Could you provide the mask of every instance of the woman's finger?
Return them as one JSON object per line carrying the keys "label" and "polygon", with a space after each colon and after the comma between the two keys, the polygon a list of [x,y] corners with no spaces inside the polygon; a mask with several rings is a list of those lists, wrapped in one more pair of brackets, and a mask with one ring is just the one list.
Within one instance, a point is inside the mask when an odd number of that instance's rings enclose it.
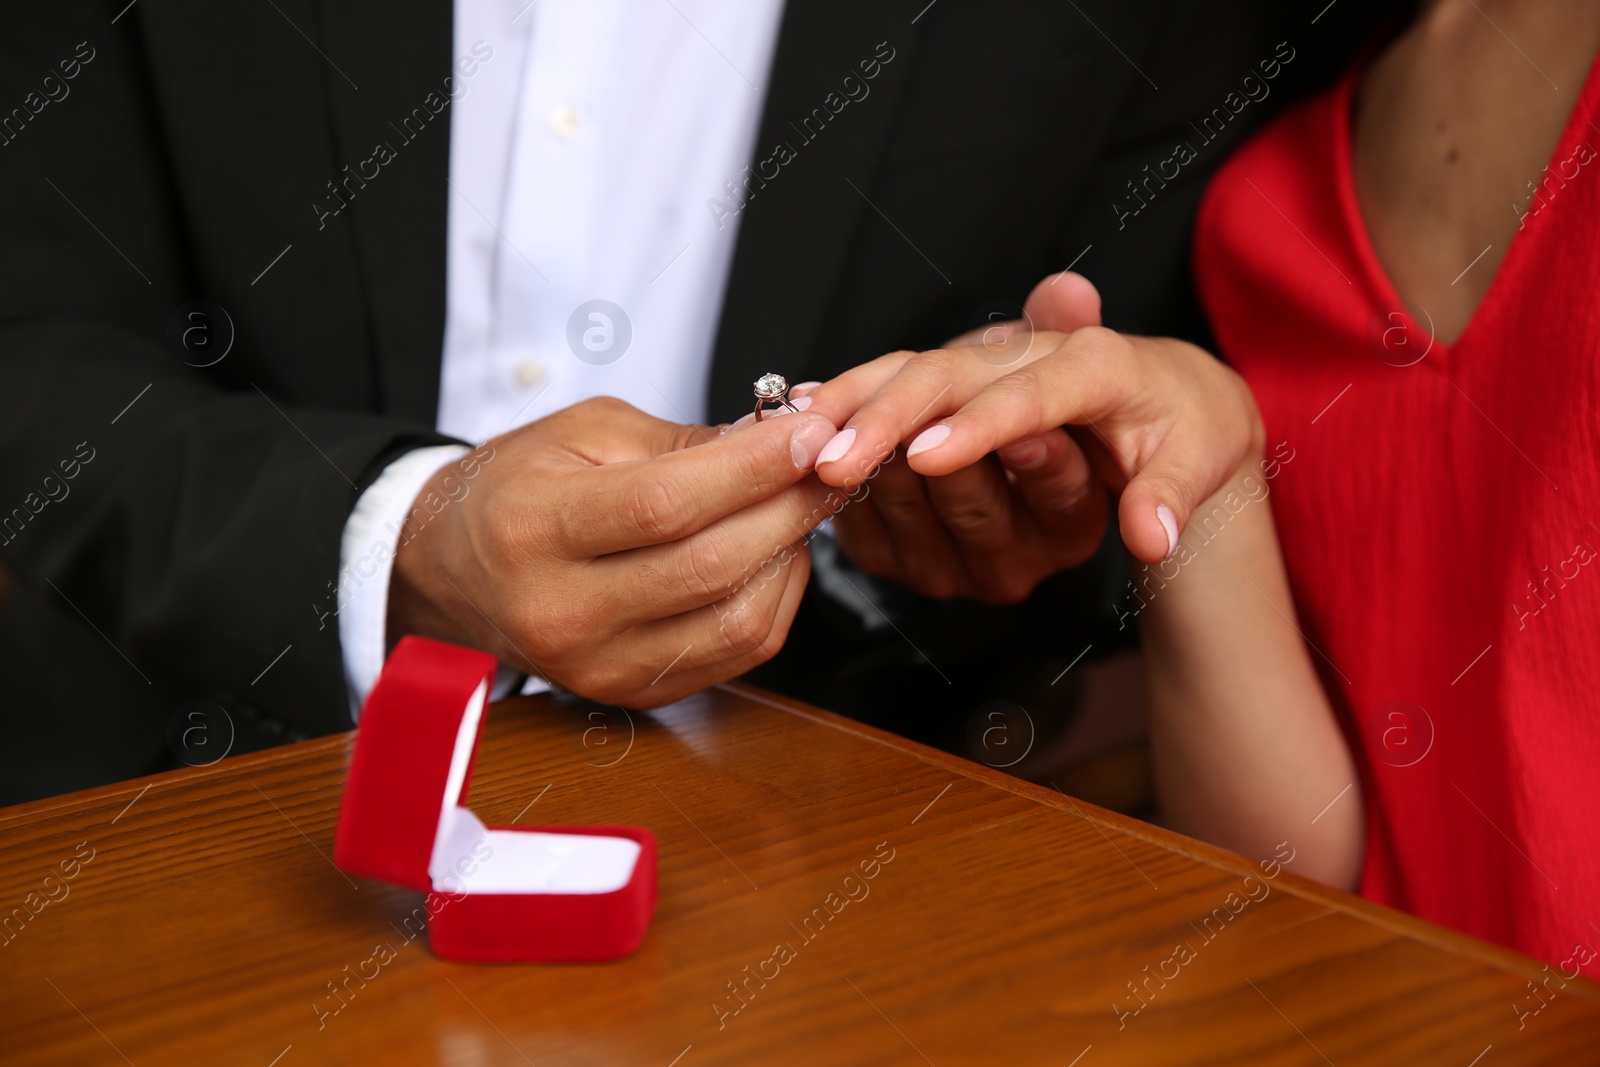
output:
{"label": "woman's finger", "polygon": [[[1219,441],[1197,423],[1179,423],[1163,438],[1146,463],[1122,491],[1118,513],[1124,539],[1132,553],[1146,563],[1159,562],[1175,550],[1182,532],[1192,522],[1209,516],[1196,516],[1195,511],[1233,477],[1250,452],[1248,441]],[[1218,518],[1225,525],[1227,515]]]}
{"label": "woman's finger", "polygon": [[1055,354],[1000,379],[957,412],[915,438],[906,450],[909,464],[924,475],[937,476],[968,465],[986,453],[1059,426],[1074,424],[1088,427],[1104,443],[1127,482],[1119,507],[1123,539],[1138,559],[1157,562],[1171,551],[1197,503],[1210,497],[1234,473],[1251,447],[1250,427],[1259,425],[1248,392],[1231,372],[1198,349],[1167,339],[1125,338],[1105,330],[1081,330]]}
{"label": "woman's finger", "polygon": [[[956,411],[1016,364],[1011,361],[992,361],[989,349],[955,348],[917,353],[904,360],[898,371],[852,414],[847,423],[818,456],[817,473],[826,484],[841,486],[864,466],[869,469],[922,426]],[[1013,339],[1024,360],[1036,360],[1062,343],[1058,334],[1023,334]],[[937,473],[944,474],[967,464],[958,464]]]}
{"label": "woman's finger", "polygon": [[991,451],[1068,424],[1093,426],[1103,416],[1116,413],[1137,399],[1143,378],[1129,341],[1110,331],[1095,329],[1076,332],[1047,357],[1030,363],[994,381],[958,410],[914,438],[906,448],[911,467],[929,476],[943,475],[970,464]]}
{"label": "woman's finger", "polygon": [[811,402],[809,409],[826,414],[837,425],[843,424],[875,393],[890,380],[915,353],[907,351],[899,351],[878,358],[852,368],[825,383],[804,383],[790,391],[793,398],[805,398]]}

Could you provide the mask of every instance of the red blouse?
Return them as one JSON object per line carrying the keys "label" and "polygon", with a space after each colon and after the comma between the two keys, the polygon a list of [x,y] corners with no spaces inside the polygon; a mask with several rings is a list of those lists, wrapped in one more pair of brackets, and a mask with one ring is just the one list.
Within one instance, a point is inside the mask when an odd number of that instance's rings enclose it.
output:
{"label": "red blouse", "polygon": [[1374,252],[1353,187],[1349,121],[1360,70],[1352,70],[1336,88],[1282,115],[1219,170],[1200,211],[1194,257],[1197,283],[1222,353],[1251,385],[1265,419],[1269,450],[1292,456],[1271,484],[1274,511],[1303,632],[1355,751],[1368,803],[1364,896],[1545,959],[1565,972],[1600,977],[1600,453],[1600,151],[1600,77],[1591,73],[1525,217],[1481,305],[1454,345],[1432,339],[1426,310],[1401,301]]}

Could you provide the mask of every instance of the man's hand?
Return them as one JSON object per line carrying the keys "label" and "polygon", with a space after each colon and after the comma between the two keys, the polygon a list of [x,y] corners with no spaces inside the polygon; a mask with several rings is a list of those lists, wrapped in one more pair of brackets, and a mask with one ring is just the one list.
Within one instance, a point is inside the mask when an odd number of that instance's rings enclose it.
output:
{"label": "man's hand", "polygon": [[[889,450],[850,449],[860,459],[830,465],[825,478],[857,499],[834,520],[841,547],[859,568],[934,598],[969,597],[992,603],[1013,603],[1025,598],[1042,579],[1088,560],[1104,538],[1108,493],[1076,442],[1063,430],[1055,428],[1012,443],[960,470],[934,477],[917,474],[902,457],[880,466],[865,491],[857,488]],[[1100,323],[1100,300],[1095,288],[1079,275],[1068,273],[1045,278],[1027,299],[1023,320],[997,323],[952,340],[944,351],[917,356],[922,362],[971,359],[997,377],[1061,340],[1034,330],[1063,333]],[[914,353],[902,352],[862,365],[821,386],[795,390],[812,401],[808,408],[841,424],[900,373]],[[925,418],[931,420],[948,412],[931,404]],[[833,445],[841,456],[849,443]]]}
{"label": "man's hand", "polygon": [[[660,421],[614,398],[587,400],[488,442],[495,462],[484,465],[468,493],[452,501],[397,552],[390,585],[389,634],[416,633],[470,644],[585,697],[635,708],[657,707],[745,672],[772,657],[784,643],[810,572],[804,535],[842,505],[842,495],[809,476],[821,447],[835,432],[829,420],[810,414],[770,419],[736,434]],[[455,465],[434,476],[438,483]]]}

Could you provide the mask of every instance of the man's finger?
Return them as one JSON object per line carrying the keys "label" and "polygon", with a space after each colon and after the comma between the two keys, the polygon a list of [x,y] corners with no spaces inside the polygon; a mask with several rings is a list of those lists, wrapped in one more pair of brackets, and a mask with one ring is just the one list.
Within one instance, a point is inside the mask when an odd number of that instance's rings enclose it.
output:
{"label": "man's finger", "polygon": [[873,576],[905,583],[892,537],[884,520],[871,500],[869,488],[867,497],[863,499],[860,495],[836,516],[833,529],[839,548],[857,568]]}
{"label": "man's finger", "polygon": [[[559,542],[573,558],[591,558],[633,548],[679,540],[736,511],[767,498],[800,481],[811,471],[822,446],[834,435],[834,425],[820,416],[807,414],[767,420],[739,433],[726,434],[695,447],[666,452],[653,458],[614,463],[575,473],[561,512]],[[552,508],[552,500],[529,498],[528,508]]]}
{"label": "man's finger", "polygon": [[[685,447],[707,433],[715,438],[716,429],[684,425],[655,417],[615,397],[594,397],[562,409],[533,424],[553,433],[549,437],[560,442],[576,462],[596,466],[650,458]],[[523,427],[513,433],[526,431],[529,427]]]}
{"label": "man's finger", "polygon": [[1026,513],[1043,537],[1060,548],[1066,557],[1078,562],[1092,554],[1104,537],[1108,508],[1107,493],[1078,444],[1064,430],[1057,429],[1013,443],[999,450],[999,458],[1015,480],[1015,489],[1027,506]]}
{"label": "man's finger", "polygon": [[1031,292],[1023,308],[1021,319],[996,323],[966,332],[947,342],[944,347],[993,347],[1010,341],[1018,334],[1039,331],[1071,332],[1079,328],[1102,325],[1100,297],[1097,290],[1086,278],[1073,272],[1063,272],[1045,277]]}
{"label": "man's finger", "polygon": [[601,588],[615,591],[607,609],[620,629],[677,615],[727,598],[764,571],[768,571],[821,522],[843,510],[848,501],[844,492],[809,479],[720,519],[681,540],[629,550],[598,559],[591,565]]}
{"label": "man's finger", "polygon": [[963,572],[960,553],[950,533],[941,521],[929,496],[927,480],[913,472],[901,461],[886,464],[873,481],[871,493],[865,502],[876,510],[882,521],[899,562],[897,569],[905,583],[918,592],[936,598],[952,597],[960,586]]}
{"label": "man's finger", "polygon": [[635,694],[624,701],[634,708],[658,707],[737,676],[767,661],[782,647],[800,605],[810,572],[809,552],[805,544],[794,545],[739,590],[722,601],[671,618],[645,624],[634,631],[629,656],[640,669],[633,677],[640,680]]}
{"label": "man's finger", "polygon": [[1035,330],[1069,333],[1081,328],[1102,325],[1101,312],[1101,299],[1096,288],[1082,275],[1068,271],[1049,276],[1035,286],[1024,305],[1024,320]]}
{"label": "man's finger", "polygon": [[[1013,495],[999,464],[988,456],[979,462],[945,476],[926,479],[927,493],[939,520],[961,550],[964,560],[994,555],[1017,545],[1020,534]],[[983,569],[968,567],[969,571]]]}

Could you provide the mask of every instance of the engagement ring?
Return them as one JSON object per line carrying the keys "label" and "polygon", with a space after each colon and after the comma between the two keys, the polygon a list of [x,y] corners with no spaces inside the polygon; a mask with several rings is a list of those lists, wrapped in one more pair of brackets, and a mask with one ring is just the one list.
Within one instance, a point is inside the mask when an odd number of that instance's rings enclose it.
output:
{"label": "engagement ring", "polygon": [[792,413],[798,411],[787,399],[789,386],[784,376],[768,372],[754,382],[754,395],[756,399],[754,412],[756,421],[760,421],[764,414],[764,406],[775,402]]}

